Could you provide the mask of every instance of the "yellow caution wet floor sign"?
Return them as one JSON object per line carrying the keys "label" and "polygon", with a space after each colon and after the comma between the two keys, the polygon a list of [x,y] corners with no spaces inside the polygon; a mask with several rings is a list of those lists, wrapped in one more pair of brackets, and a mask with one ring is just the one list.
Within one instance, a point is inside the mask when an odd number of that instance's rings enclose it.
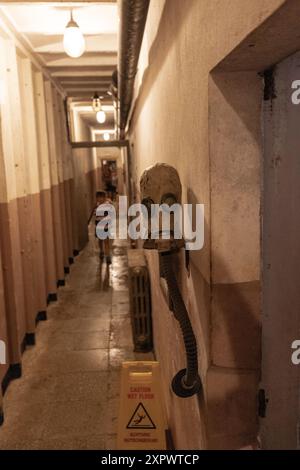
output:
{"label": "yellow caution wet floor sign", "polygon": [[118,430],[117,449],[120,450],[126,449],[131,450],[162,450],[166,449],[166,442],[165,435],[166,425],[163,407],[163,400],[160,382],[160,378],[159,363],[152,361],[142,362],[123,362],[122,367],[120,405],[118,425]]}

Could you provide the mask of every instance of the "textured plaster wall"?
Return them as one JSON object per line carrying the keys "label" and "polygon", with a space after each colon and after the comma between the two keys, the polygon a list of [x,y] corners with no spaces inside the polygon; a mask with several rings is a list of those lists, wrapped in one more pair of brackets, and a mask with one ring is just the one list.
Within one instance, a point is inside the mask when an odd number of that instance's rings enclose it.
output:
{"label": "textured plaster wall", "polygon": [[291,101],[292,85],[293,80],[299,80],[300,53],[296,52],[278,64],[273,73],[275,97],[270,95],[264,103],[264,192],[263,196],[264,214],[263,239],[263,335],[262,386],[265,390],[268,401],[266,417],[262,421],[261,437],[264,447],[268,449],[297,449],[299,445],[300,393],[300,367],[291,362],[291,344],[300,336],[300,316],[299,312],[300,296],[298,285],[298,276],[300,264],[299,242],[300,234],[299,208],[300,202],[300,164],[299,155],[300,137],[299,133],[300,107]]}
{"label": "textured plaster wall", "polygon": [[[245,314],[256,344],[259,344],[259,232],[259,118],[262,87],[258,76],[241,76],[227,83],[224,76],[219,83],[210,77],[211,70],[285,2],[281,0],[257,0],[250,2],[243,0],[158,0],[151,2],[139,67],[129,132],[133,160],[131,168],[137,191],[141,173],[147,167],[159,161],[171,164],[179,171],[183,189],[183,202],[205,203],[205,247],[199,252],[192,252],[190,258],[190,272],[186,271],[182,262],[179,268],[185,300],[198,341],[200,365],[204,386],[206,405],[193,398],[182,400],[172,395],[169,385],[174,373],[184,366],[183,348],[178,328],[160,292],[157,253],[147,253],[152,280],[155,351],[161,364],[169,425],[177,448],[237,448],[253,441],[257,432],[256,399],[259,359],[259,351],[256,346],[249,357],[242,354],[242,365],[234,360],[240,356],[241,338],[232,336],[237,318],[243,326],[240,315]],[[250,222],[243,218],[243,211],[252,204]],[[246,100],[241,112],[237,111],[240,100]],[[251,82],[249,99],[247,93],[247,79]],[[237,92],[228,97],[226,91],[232,92],[235,85]],[[251,227],[247,237],[245,227],[248,222]],[[222,168],[222,147],[226,157]],[[234,245],[237,250],[236,257],[231,250]],[[247,186],[242,185],[248,172]],[[255,106],[248,116],[248,107]],[[243,264],[236,262],[240,255]],[[248,167],[240,171],[246,161]],[[242,193],[245,199],[238,200]]]}

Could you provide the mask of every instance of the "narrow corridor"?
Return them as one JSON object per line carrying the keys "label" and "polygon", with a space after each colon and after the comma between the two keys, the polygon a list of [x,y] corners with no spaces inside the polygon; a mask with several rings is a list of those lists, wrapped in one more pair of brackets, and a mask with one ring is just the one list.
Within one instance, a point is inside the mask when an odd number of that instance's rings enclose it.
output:
{"label": "narrow corridor", "polygon": [[36,345],[25,350],[23,358],[23,377],[10,383],[4,399],[6,418],[0,432],[0,449],[115,449],[115,439],[119,401],[120,364],[124,360],[132,360],[138,356],[151,359],[151,355],[134,354],[129,313],[129,304],[127,282],[127,271],[126,242],[115,241],[113,248],[113,261],[109,274],[104,263],[100,274],[98,252],[95,241],[91,235],[91,241],[76,259],[64,287],[60,288],[58,301],[48,306],[48,320],[37,324]]}

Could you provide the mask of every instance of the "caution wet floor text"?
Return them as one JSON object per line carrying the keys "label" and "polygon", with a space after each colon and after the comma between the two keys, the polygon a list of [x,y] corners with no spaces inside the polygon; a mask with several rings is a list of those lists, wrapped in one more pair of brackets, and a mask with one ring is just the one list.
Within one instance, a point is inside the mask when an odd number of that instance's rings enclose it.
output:
{"label": "caution wet floor text", "polygon": [[162,450],[166,449],[166,445],[165,434],[166,426],[163,407],[163,399],[160,384],[159,362],[123,362],[122,367],[120,407],[118,426],[118,434],[117,449],[148,450],[146,449]]}

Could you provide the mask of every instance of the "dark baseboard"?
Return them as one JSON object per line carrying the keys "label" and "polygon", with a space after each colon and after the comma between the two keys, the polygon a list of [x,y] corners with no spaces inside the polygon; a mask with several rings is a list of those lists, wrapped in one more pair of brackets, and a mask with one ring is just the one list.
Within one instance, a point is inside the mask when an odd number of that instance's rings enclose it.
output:
{"label": "dark baseboard", "polygon": [[57,294],[55,293],[52,293],[48,294],[47,300],[47,304],[51,303],[52,302],[56,302],[57,300]]}
{"label": "dark baseboard", "polygon": [[47,319],[47,311],[42,311],[38,312],[38,313],[36,317],[36,323],[40,322],[41,321],[46,321]]}
{"label": "dark baseboard", "polygon": [[64,268],[64,272],[65,274],[69,274],[70,272],[70,268],[65,266]]}
{"label": "dark baseboard", "polygon": [[20,363],[16,363],[18,364],[11,364],[10,367],[10,374],[12,379],[19,379],[22,375],[22,364]]}
{"label": "dark baseboard", "polygon": [[57,287],[61,287],[65,286],[65,280],[63,279],[61,279],[57,281]]}
{"label": "dark baseboard", "polygon": [[[0,385],[2,390],[3,396],[7,389],[9,384],[12,380],[20,378],[22,375],[22,366],[20,362],[15,364],[11,364],[8,369]],[[26,333],[21,344],[21,353],[23,354],[27,346],[33,346],[36,344],[35,337],[35,333]],[[39,311],[36,317],[36,322],[43,321],[47,320],[47,311]],[[3,423],[3,413],[0,407],[0,427]],[[57,294],[51,294],[55,296]]]}
{"label": "dark baseboard", "polygon": [[2,392],[3,396],[4,395],[6,391],[10,381],[11,380],[10,375],[10,368],[8,368],[8,369],[2,380],[1,386]]}
{"label": "dark baseboard", "polygon": [[74,262],[74,258],[73,257],[69,257],[68,261],[69,259],[69,263],[71,266]]}
{"label": "dark baseboard", "polygon": [[22,367],[20,363],[15,363],[17,364],[11,364],[6,373],[2,381],[1,388],[2,386],[2,391],[3,395],[4,395],[11,380],[19,379],[22,375]]}
{"label": "dark baseboard", "polygon": [[25,335],[26,341],[26,346],[34,346],[35,344],[35,333],[26,333],[26,337]]}

